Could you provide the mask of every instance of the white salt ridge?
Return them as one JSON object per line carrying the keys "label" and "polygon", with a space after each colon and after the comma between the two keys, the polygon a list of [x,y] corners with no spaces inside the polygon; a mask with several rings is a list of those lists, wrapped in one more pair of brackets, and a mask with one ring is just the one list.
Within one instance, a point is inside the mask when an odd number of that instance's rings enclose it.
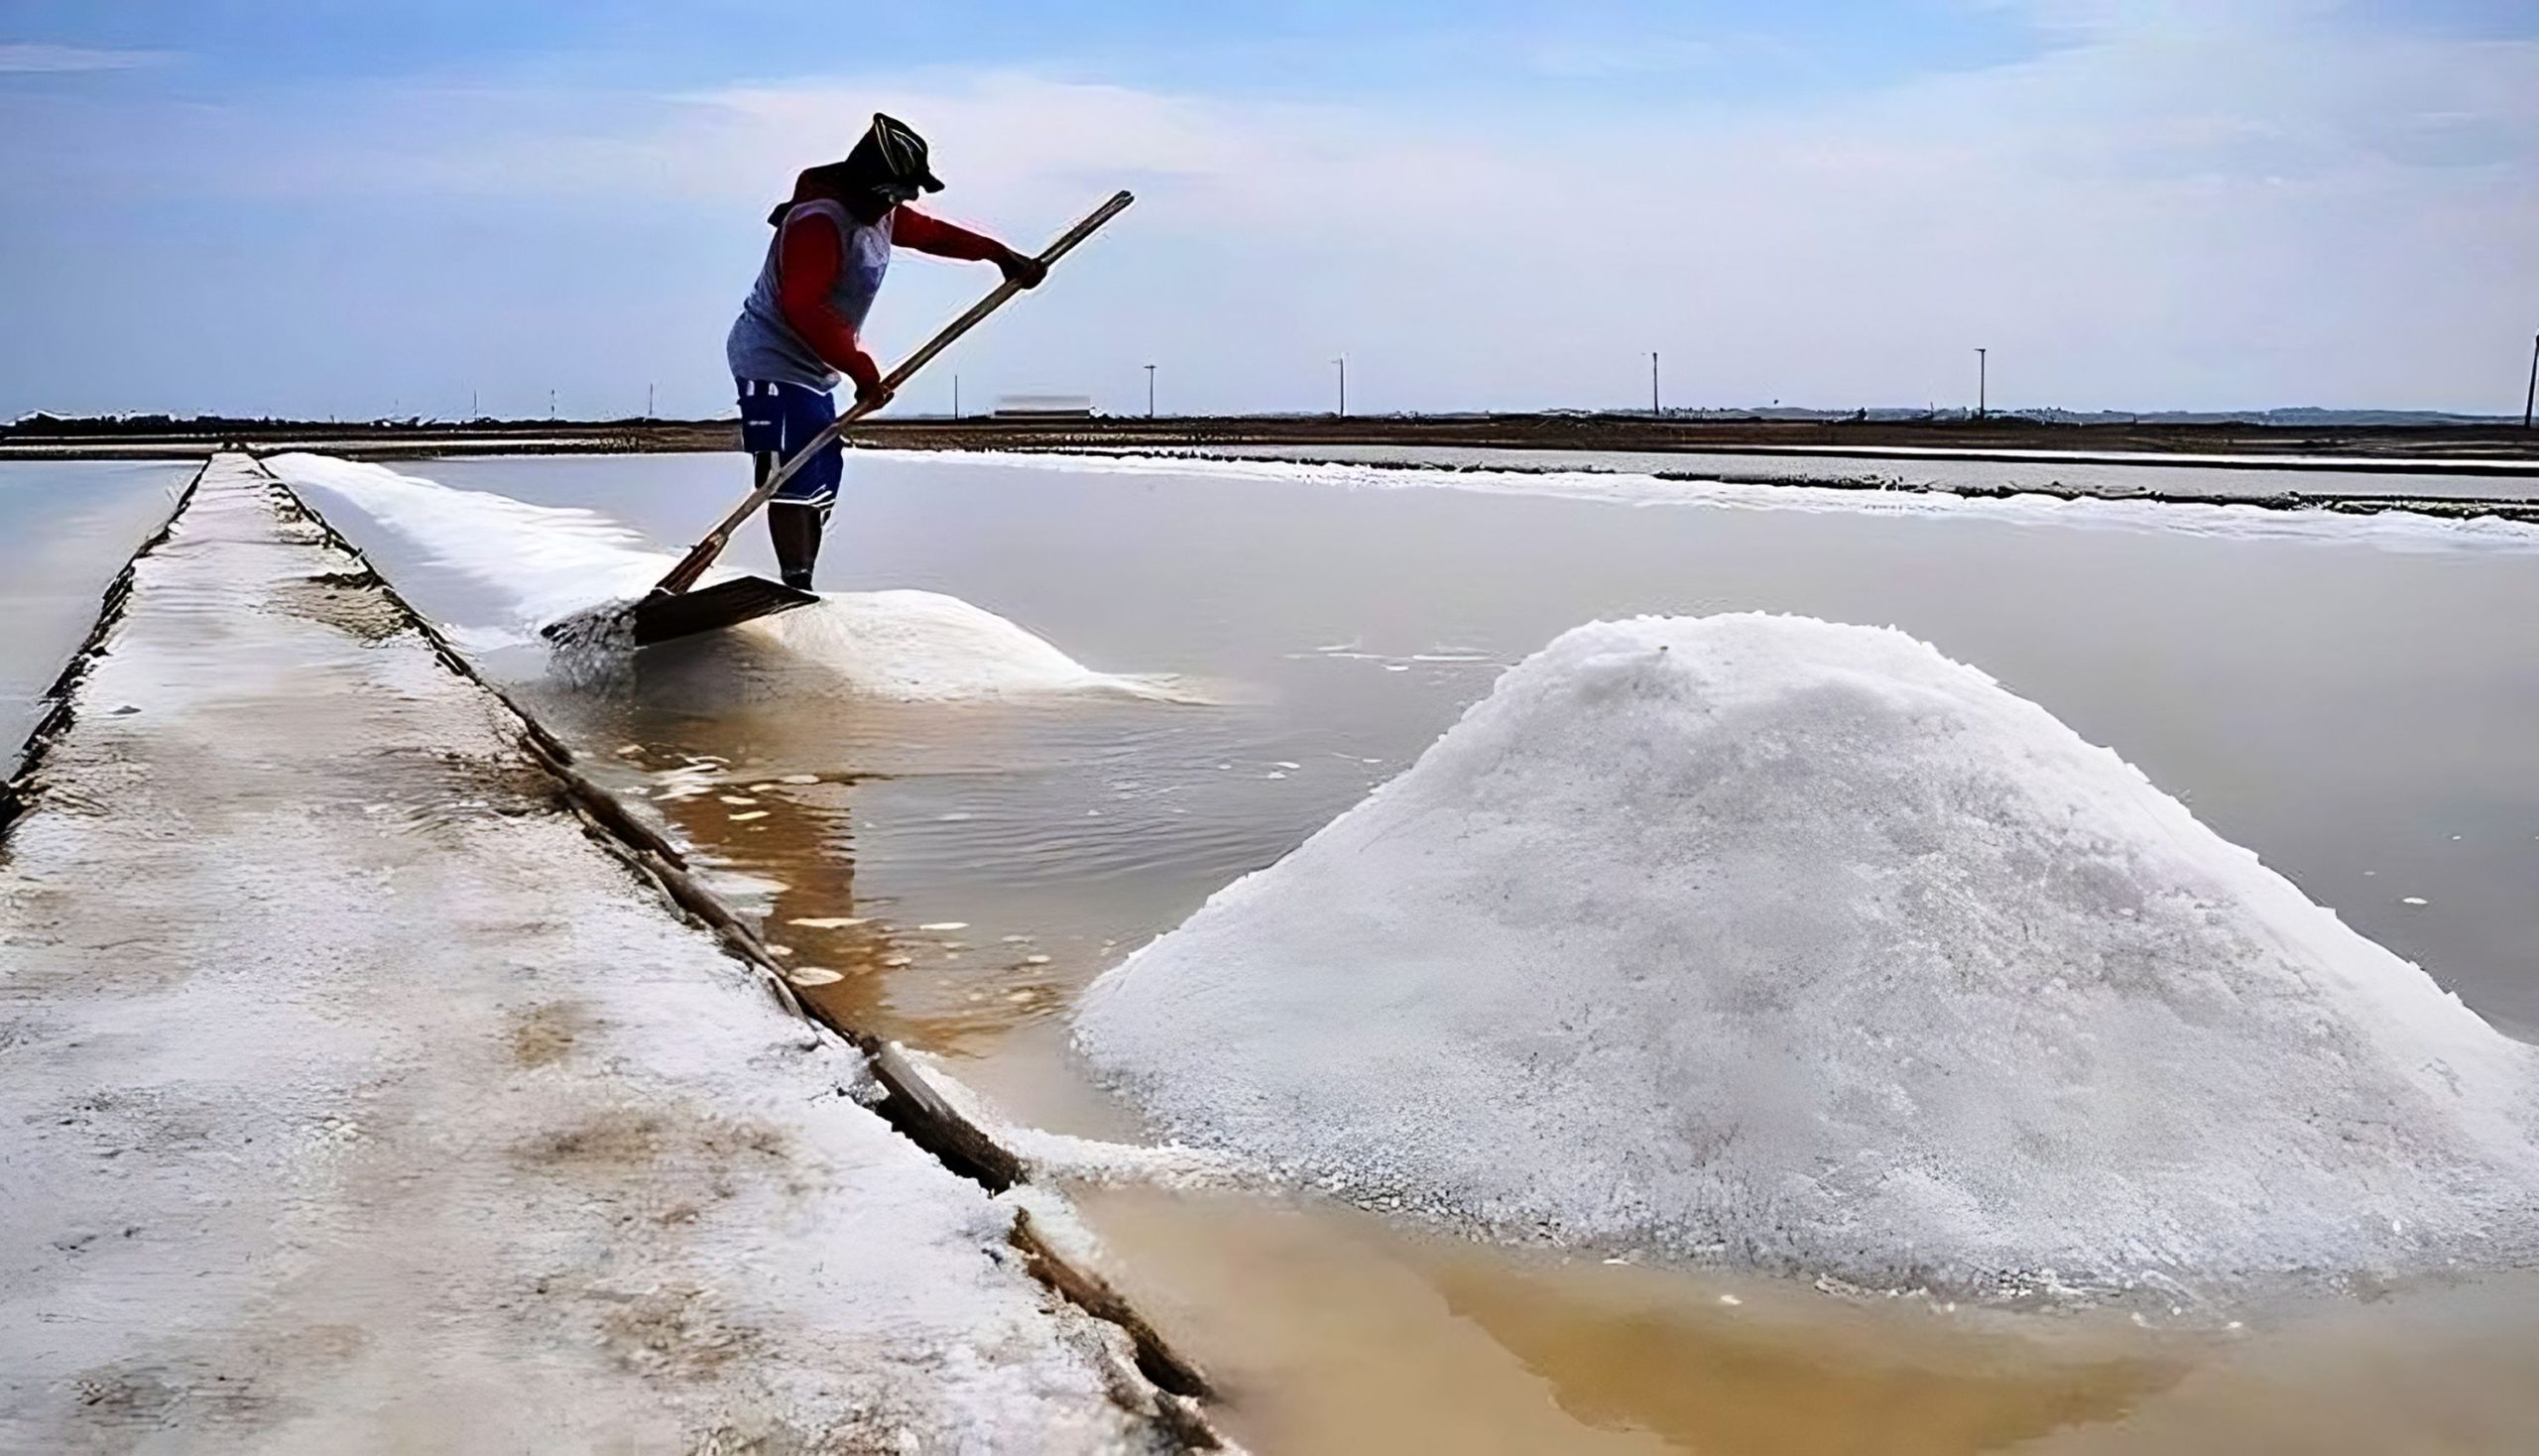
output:
{"label": "white salt ridge", "polygon": [[1588,625],[1517,667],[1410,769],[1269,869],[1240,881],[1092,986],[1077,1016],[1078,1047],[1147,1106],[1159,1130],[1361,1200],[1502,1234],[1716,1260],[1883,1287],[1987,1292],[2195,1290],[2529,1261],[2539,1244],[2539,1051],[2499,1034],[2416,968],[2352,931],[2119,760],[1974,670],[1895,631],[1742,615]]}
{"label": "white salt ridge", "polygon": [[511,592],[512,627],[526,636],[540,626],[603,603],[628,601],[643,595],[677,559],[623,525],[587,509],[534,505],[491,493],[457,489],[375,465],[310,454],[283,454],[263,462],[295,488],[313,491],[321,512],[331,499],[345,502],[421,546],[437,564]]}
{"label": "white salt ridge", "polygon": [[[436,564],[506,594],[503,625],[469,624],[461,638],[477,650],[536,643],[540,627],[562,620],[573,628],[550,658],[550,670],[575,685],[606,686],[623,679],[633,649],[621,607],[648,591],[677,559],[617,522],[587,509],[537,506],[492,493],[457,489],[376,465],[291,453],[266,462],[279,476],[326,501],[339,499],[421,546]],[[822,594],[821,603],[742,625],[726,635],[733,654],[758,661],[758,688],[924,702],[1091,692],[1177,700],[1180,695],[1166,680],[1097,672],[1012,621],[945,594],[913,590]],[[720,567],[703,578],[707,584],[737,574]]]}
{"label": "white salt ridge", "polygon": [[[1951,518],[2253,540],[2358,544],[2399,551],[2539,550],[2539,527],[2489,516],[2456,520],[2402,511],[2358,515],[2322,509],[2097,498],[2070,499],[2038,493],[1993,498],[1907,488],[1876,490],[1811,485],[1680,479],[1627,471],[1392,467],[1362,464],[1250,458],[1027,451],[872,451],[900,463],[957,467],[983,465],[1048,471],[1225,480],[1278,481],[1352,489],[1440,490],[1574,499],[1632,507],[1680,507]],[[1698,468],[1699,456],[1687,456],[1687,469]]]}

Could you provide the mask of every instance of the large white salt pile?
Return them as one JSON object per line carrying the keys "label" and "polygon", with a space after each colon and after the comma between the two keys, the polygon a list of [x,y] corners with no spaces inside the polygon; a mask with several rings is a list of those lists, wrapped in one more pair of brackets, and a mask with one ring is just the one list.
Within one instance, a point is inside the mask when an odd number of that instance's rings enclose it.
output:
{"label": "large white salt pile", "polygon": [[2539,1222],[2539,1052],[2494,1031],[2414,967],[2354,932],[2116,759],[1979,672],[1896,631],[1740,615],[1587,625],[1520,665],[1412,768],[1270,868],[1239,882],[1093,986],[1077,1019],[1078,1046],[1170,1132],[1357,1198],[1516,1236],[1648,1248],[1897,1288],[2205,1287],[2272,1276],[2375,1274],[2528,1257]]}

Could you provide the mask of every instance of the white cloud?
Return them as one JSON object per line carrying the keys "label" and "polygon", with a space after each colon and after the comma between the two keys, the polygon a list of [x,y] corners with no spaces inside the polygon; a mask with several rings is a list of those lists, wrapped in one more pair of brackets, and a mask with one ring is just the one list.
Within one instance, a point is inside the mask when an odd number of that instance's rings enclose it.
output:
{"label": "white cloud", "polygon": [[2389,36],[2338,28],[2284,6],[2274,30],[2153,23],[2140,7],[2098,6],[2083,38],[2025,61],[1741,113],[1644,111],[1618,125],[1590,118],[1449,115],[1371,98],[1349,106],[1276,106],[1006,76],[947,76],[889,88],[810,84],[710,98],[752,119],[742,152],[786,157],[820,120],[882,105],[939,134],[960,202],[1014,218],[1054,216],[1111,178],[1150,180],[1140,235],[1168,227],[1239,277],[1158,276],[1110,314],[1190,354],[1249,348],[1266,359],[1211,367],[1270,375],[1297,391],[1344,347],[1370,407],[1591,402],[1630,397],[1642,349],[1662,349],[1679,399],[1907,404],[1965,394],[1974,344],[1995,349],[1996,400],[2081,407],[2315,403],[2479,407],[2507,393],[2539,302],[2539,45]]}
{"label": "white cloud", "polygon": [[0,43],[0,73],[57,73],[132,69],[167,64],[177,58],[171,52],[140,50],[112,50],[30,43]]}
{"label": "white cloud", "polygon": [[[1617,403],[1642,397],[1646,349],[1663,351],[1670,399],[1722,403],[1915,404],[1971,394],[1973,346],[1992,347],[1995,403],[2157,408],[2298,404],[2517,408],[2539,279],[2539,45],[2378,33],[2332,21],[2298,0],[2236,10],[2232,26],[2125,0],[2032,0],[2055,15],[2060,43],[2032,59],[1842,95],[1612,112],[1520,95],[1460,101],[1371,94],[1304,104],[1000,71],[814,77],[665,96],[540,88],[340,90],[291,106],[123,120],[129,155],[99,156],[81,126],[33,158],[67,187],[99,187],[147,167],[152,184],[282,199],[398,197],[459,217],[480,206],[622,235],[628,215],[692,218],[693,252],[645,257],[664,294],[689,298],[660,348],[692,352],[744,282],[760,215],[800,167],[838,155],[877,108],[923,130],[952,185],[941,210],[1028,243],[1123,184],[1142,201],[1053,291],[963,349],[972,367],[1070,389],[1161,358],[1185,408],[1304,408],[1322,400],[1332,354],[1350,353],[1353,401],[1373,409]],[[878,327],[918,332],[971,288],[967,274],[914,268],[894,287]],[[553,306],[623,307],[623,288],[584,305],[560,292]]]}

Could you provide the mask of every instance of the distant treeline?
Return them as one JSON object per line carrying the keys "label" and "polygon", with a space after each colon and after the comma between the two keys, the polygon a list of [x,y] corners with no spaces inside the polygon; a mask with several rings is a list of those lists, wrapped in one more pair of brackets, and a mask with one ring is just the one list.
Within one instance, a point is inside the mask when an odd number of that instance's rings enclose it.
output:
{"label": "distant treeline", "polygon": [[100,416],[60,416],[39,412],[0,426],[0,438],[118,438],[159,436],[266,438],[284,435],[300,437],[335,434],[375,436],[385,431],[530,433],[566,428],[579,432],[600,428],[644,429],[686,423],[635,417],[604,421],[508,420],[485,417],[462,421],[409,418],[351,421],[313,421],[267,417],[178,416],[151,414]]}
{"label": "distant treeline", "polygon": [[[1952,408],[1828,410],[1770,406],[1739,408],[1667,407],[1656,419],[1688,425],[1850,424],[1896,425],[2030,425],[2426,429],[2518,425],[2518,419],[2425,411],[2333,410],[2307,407],[2245,412],[1996,410],[1979,418],[1972,410]],[[68,417],[40,412],[0,425],[0,438],[66,440],[166,437],[259,439],[393,435],[397,432],[506,434],[685,431],[729,427],[729,420],[675,420],[627,416],[613,420],[500,419],[441,420],[422,418],[312,421],[271,417],[174,416],[159,413]],[[1373,412],[1351,418],[1361,421],[1650,421],[1646,411],[1554,409],[1538,412],[1438,412],[1410,414]],[[1237,425],[1245,421],[1314,421],[1318,414],[1180,417],[1187,424]],[[875,423],[884,427],[941,424],[940,417],[906,415]],[[1141,423],[1133,417],[1109,417],[1128,426]]]}

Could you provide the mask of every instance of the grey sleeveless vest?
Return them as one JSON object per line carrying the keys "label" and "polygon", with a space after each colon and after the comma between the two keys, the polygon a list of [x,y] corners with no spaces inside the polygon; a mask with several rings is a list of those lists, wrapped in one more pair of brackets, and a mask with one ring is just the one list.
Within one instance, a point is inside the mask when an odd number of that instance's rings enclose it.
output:
{"label": "grey sleeveless vest", "polygon": [[834,225],[840,233],[842,267],[828,300],[832,307],[859,333],[890,262],[894,214],[886,214],[878,224],[866,225],[853,218],[838,201],[824,197],[795,203],[770,241],[761,272],[726,339],[727,361],[735,379],[786,383],[826,391],[834,388],[842,377],[805,342],[785,317],[780,299],[781,248],[785,227]]}

